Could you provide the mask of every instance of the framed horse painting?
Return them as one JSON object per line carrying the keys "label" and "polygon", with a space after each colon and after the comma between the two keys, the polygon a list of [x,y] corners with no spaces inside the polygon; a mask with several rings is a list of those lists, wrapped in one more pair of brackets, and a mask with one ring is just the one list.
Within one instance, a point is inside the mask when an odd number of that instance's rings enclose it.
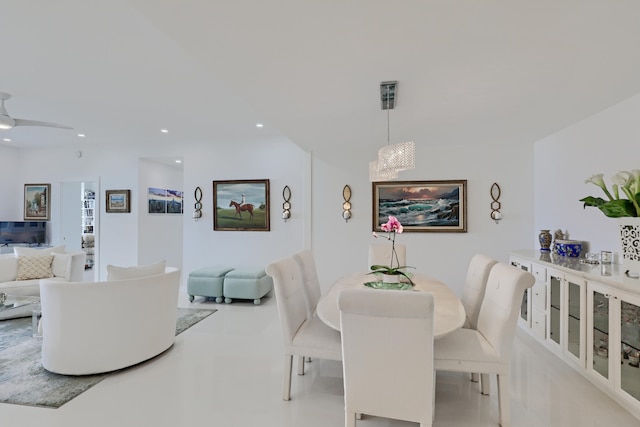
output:
{"label": "framed horse painting", "polygon": [[213,181],[214,229],[222,231],[270,231],[269,202],[269,179],[262,180],[239,180]]}

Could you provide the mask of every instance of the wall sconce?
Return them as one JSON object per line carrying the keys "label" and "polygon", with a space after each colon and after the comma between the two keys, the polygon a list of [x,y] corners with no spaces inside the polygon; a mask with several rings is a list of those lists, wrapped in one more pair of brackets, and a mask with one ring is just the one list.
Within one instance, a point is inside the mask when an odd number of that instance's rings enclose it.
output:
{"label": "wall sconce", "polygon": [[346,223],[352,216],[351,211],[351,205],[350,201],[351,195],[351,190],[349,186],[350,185],[345,185],[343,189],[343,196],[344,202],[342,206],[343,208],[343,212],[342,216]]}
{"label": "wall sconce", "polygon": [[195,200],[193,216],[194,221],[197,222],[200,217],[201,219],[202,213],[202,206],[201,202],[202,196],[202,191],[200,187],[199,186],[195,188],[194,194]]}
{"label": "wall sconce", "polygon": [[282,204],[283,209],[282,218],[283,218],[285,222],[290,218],[291,214],[290,209],[291,209],[291,205],[289,201],[291,197],[291,191],[289,187],[285,186],[283,189],[283,193],[282,193],[284,201],[283,206]]}
{"label": "wall sconce", "polygon": [[498,184],[494,182],[490,190],[490,194],[492,199],[491,206],[491,212],[490,217],[498,224],[501,219],[502,221],[502,213],[500,212],[501,206],[499,199],[501,194],[501,190]]}

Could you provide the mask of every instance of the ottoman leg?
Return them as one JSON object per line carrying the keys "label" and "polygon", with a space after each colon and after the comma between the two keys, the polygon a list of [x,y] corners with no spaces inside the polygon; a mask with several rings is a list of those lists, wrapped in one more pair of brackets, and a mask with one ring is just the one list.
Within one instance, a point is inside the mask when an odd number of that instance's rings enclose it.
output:
{"label": "ottoman leg", "polygon": [[193,295],[189,295],[189,301],[192,302],[194,301],[194,297]]}
{"label": "ottoman leg", "polygon": [[232,301],[232,299],[230,298],[225,298],[225,302],[226,304],[230,304]]}
{"label": "ottoman leg", "polygon": [[261,301],[261,299],[254,299],[254,305],[260,305]]}
{"label": "ottoman leg", "polygon": [[223,302],[223,298],[221,296],[217,296],[219,297],[216,297],[215,301],[217,302],[215,303],[221,303]]}

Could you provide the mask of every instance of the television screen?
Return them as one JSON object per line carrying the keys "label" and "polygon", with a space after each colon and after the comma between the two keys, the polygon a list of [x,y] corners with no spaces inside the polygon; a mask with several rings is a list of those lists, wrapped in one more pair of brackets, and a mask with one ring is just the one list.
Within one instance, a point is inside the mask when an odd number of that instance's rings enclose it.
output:
{"label": "television screen", "polygon": [[13,244],[42,244],[46,242],[46,222],[42,221],[22,221],[18,222],[4,221],[0,221],[0,245]]}

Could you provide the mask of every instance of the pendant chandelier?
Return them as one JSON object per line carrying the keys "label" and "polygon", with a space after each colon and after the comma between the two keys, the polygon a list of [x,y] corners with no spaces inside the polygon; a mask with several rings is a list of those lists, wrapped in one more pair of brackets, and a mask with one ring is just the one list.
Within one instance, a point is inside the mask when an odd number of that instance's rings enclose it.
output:
{"label": "pendant chandelier", "polygon": [[387,82],[382,82],[380,86],[381,94],[382,109],[387,111],[387,146],[380,148],[378,152],[378,160],[369,163],[369,175],[370,181],[383,181],[397,178],[398,172],[415,168],[415,146],[414,142],[406,142],[390,144],[390,127],[389,110],[394,109],[397,97],[397,81],[391,81]]}

